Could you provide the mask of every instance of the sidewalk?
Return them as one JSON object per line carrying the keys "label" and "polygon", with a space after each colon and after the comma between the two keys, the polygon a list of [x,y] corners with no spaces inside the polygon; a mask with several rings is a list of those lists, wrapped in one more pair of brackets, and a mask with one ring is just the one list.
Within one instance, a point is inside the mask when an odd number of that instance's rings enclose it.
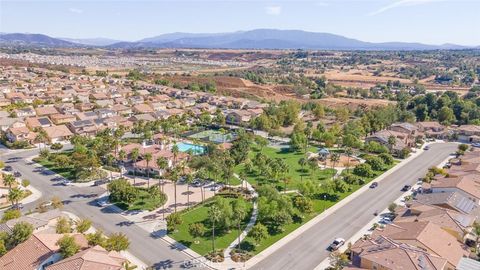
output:
{"label": "sidewalk", "polygon": [[[137,269],[142,270],[146,270],[148,267],[148,265],[147,265],[128,251],[122,251],[119,253],[123,256],[130,262],[137,266],[136,270]],[[71,212],[63,211],[63,213],[64,213],[74,220],[79,220],[80,218]],[[93,227],[92,227],[86,232],[89,233],[93,233],[97,230]]]}
{"label": "sidewalk", "polygon": [[[369,189],[369,185],[364,185],[364,186],[326,210],[305,224],[289,234],[275,243],[271,246],[255,256],[249,260],[246,264],[246,268],[249,268],[253,266],[298,236],[332,214],[337,210],[345,205],[357,197],[361,194]],[[425,143],[422,147],[412,154],[407,158],[403,160],[398,164],[372,181],[379,182],[379,183],[388,176],[424,152],[423,147],[431,143]]]}
{"label": "sidewalk", "polygon": [[[376,216],[369,222],[360,230],[353,236],[349,239],[346,239],[345,243],[339,250],[340,252],[344,252],[347,250],[349,242],[352,244],[365,235],[369,235],[372,233],[372,229],[375,223],[379,224],[380,217],[389,212],[388,207],[378,213],[378,215]],[[405,202],[404,198],[407,196],[412,194],[412,190],[409,190],[396,199],[394,203],[400,206],[404,206]],[[327,258],[318,265],[314,270],[322,270],[327,268],[330,266],[330,262],[328,258]],[[436,167],[443,167],[448,161],[453,156],[449,156]],[[414,187],[416,186],[417,188],[421,186],[416,184]]]}

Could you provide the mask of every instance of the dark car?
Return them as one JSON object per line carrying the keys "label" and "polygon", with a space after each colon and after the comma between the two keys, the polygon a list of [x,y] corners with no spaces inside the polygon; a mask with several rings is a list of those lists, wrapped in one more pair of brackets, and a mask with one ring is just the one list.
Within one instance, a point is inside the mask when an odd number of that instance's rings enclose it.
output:
{"label": "dark car", "polygon": [[8,165],[4,167],[4,171],[12,171],[13,170],[12,166]]}
{"label": "dark car", "polygon": [[409,190],[410,190],[411,186],[412,185],[406,185],[401,189],[401,191],[405,192]]}
{"label": "dark car", "polygon": [[20,172],[16,171],[14,173],[15,178],[16,177],[21,177],[22,175]]}
{"label": "dark car", "polygon": [[11,207],[11,209],[16,210],[20,210],[24,208],[23,204],[22,203],[18,203],[14,205]]}
{"label": "dark car", "polygon": [[429,150],[431,148],[429,146],[425,146],[424,149],[425,150]]}
{"label": "dark car", "polygon": [[345,240],[342,238],[336,238],[330,245],[328,248],[328,250],[333,251],[338,250],[343,244],[344,246]]}
{"label": "dark car", "polygon": [[371,182],[370,188],[374,189],[374,188],[378,187],[378,183],[377,182],[373,182],[372,184]]}

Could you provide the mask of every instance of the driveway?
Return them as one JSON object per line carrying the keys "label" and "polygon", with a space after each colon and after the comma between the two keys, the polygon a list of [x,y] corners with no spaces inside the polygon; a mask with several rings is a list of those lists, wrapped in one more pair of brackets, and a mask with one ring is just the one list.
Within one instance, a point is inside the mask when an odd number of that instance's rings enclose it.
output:
{"label": "driveway", "polygon": [[[62,186],[59,182],[61,178],[54,174],[37,166],[26,159],[38,154],[38,149],[22,151],[8,151],[4,149],[0,149],[0,160],[11,166],[16,170],[22,173],[22,178],[31,180],[31,185],[38,189],[42,193],[45,200],[55,196],[60,197],[65,203],[64,210],[72,213],[82,218],[87,218],[91,219],[97,229],[101,229],[108,234],[116,232],[120,232],[126,234],[131,242],[129,250],[132,254],[148,265],[152,266],[156,269],[179,269],[181,263],[191,258],[186,254],[168,244],[163,240],[152,236],[146,231],[136,224],[128,220],[119,213],[116,207],[105,207],[103,208],[97,207],[94,203],[95,198],[105,192],[104,188],[90,186],[86,187],[68,186]],[[33,202],[25,205],[25,210],[34,209],[38,202]]]}
{"label": "driveway", "polygon": [[457,148],[457,144],[451,143],[438,143],[430,145],[430,150],[424,152],[385,178],[376,189],[367,190],[329,216],[319,222],[274,252],[252,267],[250,269],[306,269],[313,269],[329,256],[329,252],[326,249],[333,239],[340,237],[345,239],[349,239],[372,219],[374,211],[380,211],[384,209],[402,194],[401,189],[405,184],[409,184],[413,185],[419,177],[423,177],[430,166],[435,166],[447,158],[450,153],[454,152]]}

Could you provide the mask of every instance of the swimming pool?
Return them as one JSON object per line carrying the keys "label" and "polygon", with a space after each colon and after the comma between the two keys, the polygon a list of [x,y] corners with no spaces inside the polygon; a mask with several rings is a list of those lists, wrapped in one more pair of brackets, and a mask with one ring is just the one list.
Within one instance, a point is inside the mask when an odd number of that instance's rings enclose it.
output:
{"label": "swimming pool", "polygon": [[190,149],[194,155],[204,154],[205,150],[206,150],[204,146],[188,143],[182,142],[180,142],[176,144],[181,152],[188,152]]}

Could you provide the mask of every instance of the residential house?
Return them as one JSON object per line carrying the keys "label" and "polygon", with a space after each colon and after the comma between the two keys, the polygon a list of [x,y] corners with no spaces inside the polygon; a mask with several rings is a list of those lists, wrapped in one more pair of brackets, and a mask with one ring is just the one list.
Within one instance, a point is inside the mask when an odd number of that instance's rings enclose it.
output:
{"label": "residential house", "polygon": [[97,127],[92,120],[80,120],[68,123],[67,122],[67,127],[68,127],[70,131],[76,135],[95,135],[98,129]]}
{"label": "residential house", "polygon": [[37,128],[43,128],[48,127],[53,125],[53,124],[48,117],[30,117],[25,119],[26,126],[30,129],[33,130]]}
{"label": "residential house", "polygon": [[38,107],[34,110],[36,111],[36,115],[41,116],[47,116],[57,114],[59,113],[57,109],[53,106],[45,106],[43,107]]}
{"label": "residential house", "polygon": [[[454,270],[454,268],[449,268],[447,265],[447,260],[439,256],[428,253],[424,249],[412,246],[404,243],[398,242],[381,235],[377,237],[364,237],[353,244],[351,248],[351,259],[353,266],[361,269],[380,270],[427,270]],[[353,267],[350,269],[358,269]]]}
{"label": "residential house", "polygon": [[[7,252],[4,256],[0,257],[0,269],[5,270],[39,270],[60,260],[61,256],[58,252],[60,247],[55,243],[64,235],[60,234],[33,234],[29,239]],[[81,234],[72,234],[77,244],[82,249],[88,248],[88,243],[85,237]]]}
{"label": "residential house", "polygon": [[464,175],[455,177],[435,177],[430,184],[430,188],[431,192],[436,193],[442,193],[457,192],[461,194],[465,197],[474,202],[478,204],[480,203],[480,174],[475,174],[472,173]]}
{"label": "residential house", "polygon": [[29,143],[33,143],[36,137],[36,133],[35,133],[31,131],[26,127],[19,127],[17,128],[11,128],[7,129],[6,133],[5,133],[8,140],[13,143],[13,142],[22,141],[26,141]]}
{"label": "residential house", "polygon": [[64,124],[75,121],[77,120],[76,116],[72,114],[56,114],[54,115],[50,115],[50,119],[52,120],[54,124],[59,125]]}
{"label": "residential house", "polygon": [[416,222],[397,222],[387,225],[383,228],[377,228],[372,234],[373,240],[379,236],[387,237],[395,241],[417,247],[433,255],[438,256],[447,260],[447,269],[455,269],[461,258],[468,257],[470,253],[467,247],[461,243],[453,236],[445,231],[439,226],[431,222],[418,221]]}
{"label": "residential house", "polygon": [[462,125],[455,129],[455,133],[460,141],[474,143],[480,143],[480,126],[478,125]]}
{"label": "residential house", "polygon": [[57,126],[53,126],[44,128],[48,138],[51,143],[55,143],[69,140],[74,134],[70,131],[68,127],[64,125],[59,125]]}
{"label": "residential house", "polygon": [[427,138],[444,139],[448,138],[449,133],[446,127],[435,121],[429,121],[425,122],[417,122],[416,125],[418,127],[418,131],[424,133]]}
{"label": "residential house", "polygon": [[15,108],[14,112],[16,116],[16,117],[23,118],[28,117],[32,117],[36,116],[36,112],[33,108],[29,107],[24,108],[16,109]]}
{"label": "residential house", "polygon": [[415,201],[421,204],[433,205],[452,210],[465,214],[472,216],[478,221],[480,221],[480,206],[474,201],[465,196],[461,193],[457,192],[442,192],[440,193],[416,194]]}
{"label": "residential house", "polygon": [[99,245],[86,249],[72,256],[55,263],[51,265],[46,267],[45,270],[112,270],[123,270],[123,263],[127,261],[121,254],[115,251],[111,251],[109,252],[100,246]]}
{"label": "residential house", "polygon": [[154,111],[151,106],[150,106],[146,104],[137,104],[132,107],[132,109],[133,113],[138,114],[149,114],[154,112]]}

